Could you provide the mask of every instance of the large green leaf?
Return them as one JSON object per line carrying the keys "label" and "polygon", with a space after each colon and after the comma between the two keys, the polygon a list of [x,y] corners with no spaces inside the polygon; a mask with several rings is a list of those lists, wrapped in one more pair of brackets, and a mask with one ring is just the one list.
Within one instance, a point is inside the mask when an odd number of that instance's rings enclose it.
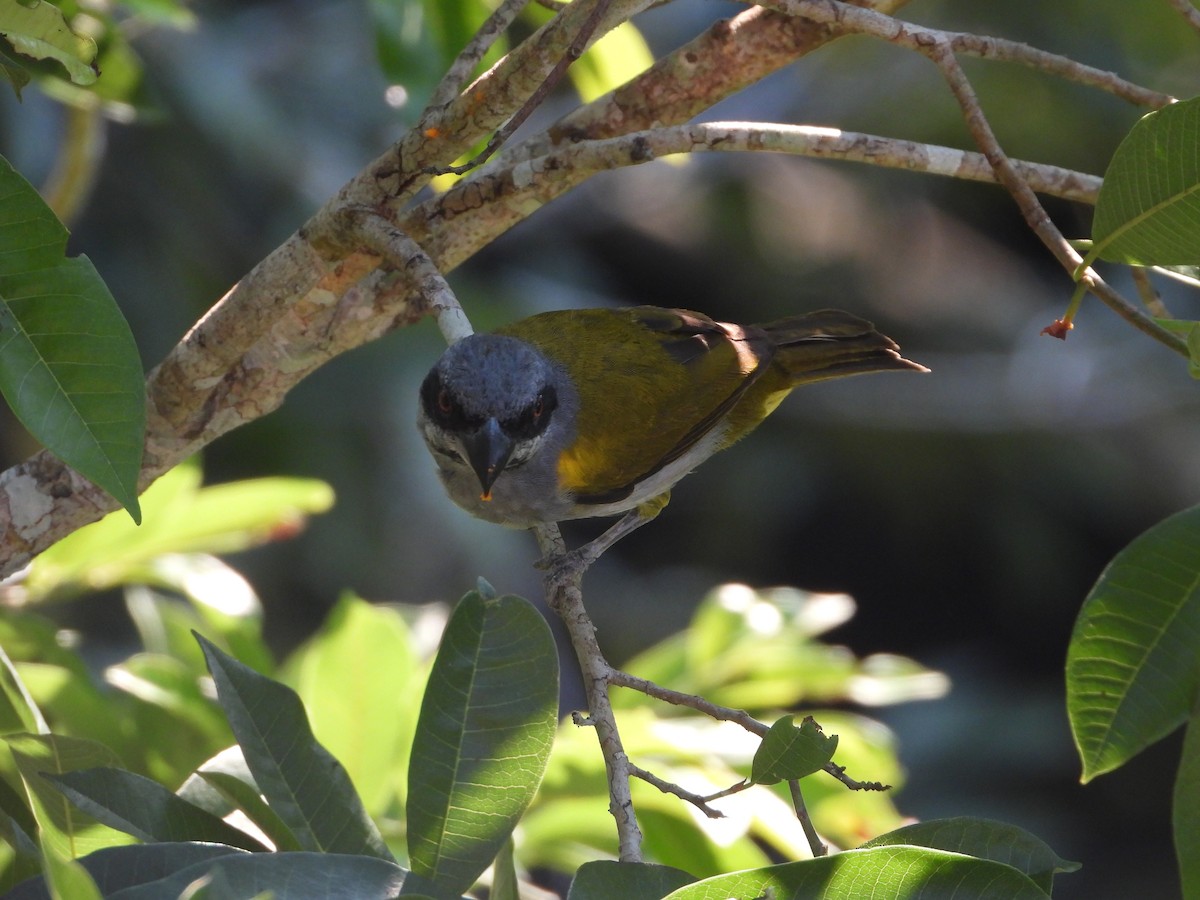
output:
{"label": "large green leaf", "polygon": [[1048,894],[1051,890],[1053,877],[1056,873],[1073,872],[1080,868],[1079,864],[1061,858],[1039,838],[1016,826],[991,820],[968,817],[956,817],[912,824],[877,837],[863,844],[860,849],[898,845],[912,845],[966,854],[973,857],[991,860],[1009,865],[1024,873]]}
{"label": "large green leaf", "polygon": [[1200,716],[1194,716],[1189,723],[1183,745],[1182,758],[1175,780],[1173,803],[1173,823],[1174,841],[1184,897],[1200,897]]}
{"label": "large green leaf", "polygon": [[80,590],[100,590],[132,582],[162,584],[188,593],[187,572],[176,573],[160,561],[166,555],[177,554],[234,552],[297,533],[309,515],[325,512],[335,501],[331,487],[319,480],[291,478],[262,478],[201,487],[202,474],[198,466],[190,462],[171,470],[155,482],[141,498],[147,521],[146,527],[136,528],[124,517],[112,514],[75,532],[45,551],[32,564],[26,584],[33,600],[72,596]]}
{"label": "large green leaf", "polygon": [[658,900],[673,891],[695,881],[691,875],[679,869],[661,865],[641,863],[623,863],[610,860],[598,860],[582,865],[574,876],[566,900],[608,900],[619,897],[623,900]]}
{"label": "large green leaf", "polygon": [[101,822],[146,842],[200,841],[224,844],[252,851],[260,851],[267,848],[247,834],[208,812],[186,801],[156,782],[133,773],[110,767],[100,767],[46,776],[78,808]]}
{"label": "large green leaf", "polygon": [[354,790],[345,768],[314,739],[299,696],[289,688],[262,675],[224,653],[197,634],[216,685],[218,698],[257,784],[275,812],[285,821],[305,849],[325,853],[353,853],[391,861],[392,857]]}
{"label": "large green leaf", "polygon": [[345,765],[368,811],[382,813],[401,788],[419,707],[421,669],[416,658],[413,638],[402,617],[393,609],[377,606],[348,594],[339,600],[319,633],[292,659],[297,673],[294,685],[305,704],[315,736]]}
{"label": "large green leaf", "polygon": [[187,779],[177,792],[182,799],[220,818],[225,818],[235,811],[242,813],[253,823],[278,851],[293,851],[303,849],[292,830],[266,802],[248,768],[240,747],[235,744],[206,761]]}
{"label": "large green leaf", "polygon": [[164,877],[122,890],[118,900],[159,900],[189,895],[184,892],[198,879],[207,876],[214,890],[204,896],[216,898],[254,898],[261,894],[276,900],[391,900],[401,893],[407,873],[393,862],[367,856],[327,853],[291,852],[285,853],[228,855],[182,868]]}
{"label": "large green leaf", "polygon": [[51,846],[65,857],[77,858],[98,849],[130,843],[132,839],[128,835],[104,825],[80,812],[42,774],[59,774],[80,769],[116,765],[117,761],[111,751],[96,742],[56,735],[38,735],[22,734],[5,737],[23,781],[38,825],[42,847]]}
{"label": "large green leaf", "polygon": [[54,4],[40,0],[24,3],[13,0],[0,0],[0,35],[17,55],[35,60],[54,60],[63,66],[71,80],[77,84],[86,85],[95,82],[98,74],[94,64],[97,48],[92,38],[72,32],[61,12]]}
{"label": "large green leaf", "polygon": [[97,886],[86,870],[80,865],[78,861],[67,856],[53,844],[48,844],[43,855],[45,862],[45,877],[52,900],[104,900]]}
{"label": "large green leaf", "polygon": [[1196,659],[1200,649],[1200,506],[1167,518],[1138,537],[1112,560],[1086,599],[1076,621],[1068,651],[1066,671],[1068,715],[1082,763],[1084,782],[1115,768],[1183,723],[1195,706],[1198,674]]}
{"label": "large green leaf", "polygon": [[1193,98],[1147,114],[1134,126],[1116,150],[1107,170],[1097,202],[1093,224],[1093,247],[1087,261],[1098,258],[1141,265],[1187,265],[1200,263],[1200,98]]}
{"label": "large green leaf", "polygon": [[476,590],[463,597],[448,622],[425,692],[409,767],[408,844],[413,870],[451,892],[464,893],[491,862],[529,804],[543,776],[557,726],[558,672],[555,644],[546,623],[530,602],[516,596],[486,597]]}
{"label": "large green leaf", "polygon": [[897,846],[845,852],[826,857],[713,877],[684,887],[669,894],[665,900],[721,900],[769,897],[773,900],[1044,900],[1049,896],[1020,871],[1001,863],[928,848]]}
{"label": "large green leaf", "polygon": [[31,185],[0,157],[0,391],[24,426],[59,458],[115,497],[136,521],[141,521],[137,493],[145,427],[144,378],[137,348],[129,327],[104,283],[87,257],[64,257],[67,232]]}
{"label": "large green leaf", "polygon": [[[194,843],[172,843],[166,844],[130,845],[99,850],[77,861],[106,897],[114,896],[123,889],[155,881],[184,868],[242,852],[227,847]],[[45,900],[49,895],[41,879],[24,883],[5,896],[5,900]]]}

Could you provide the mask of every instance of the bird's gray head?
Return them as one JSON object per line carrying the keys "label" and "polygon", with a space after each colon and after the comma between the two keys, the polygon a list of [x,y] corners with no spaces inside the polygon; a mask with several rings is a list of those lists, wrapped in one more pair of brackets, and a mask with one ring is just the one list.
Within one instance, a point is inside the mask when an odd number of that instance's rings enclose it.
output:
{"label": "bird's gray head", "polygon": [[[490,501],[493,485],[503,472],[523,466],[539,451],[559,404],[559,373],[547,358],[529,343],[507,335],[471,335],[448,348],[426,377],[420,392],[419,427],[443,474],[453,500],[481,514],[475,499]],[[460,495],[466,490],[459,477],[470,467],[478,483],[478,492],[472,490],[470,497]]]}

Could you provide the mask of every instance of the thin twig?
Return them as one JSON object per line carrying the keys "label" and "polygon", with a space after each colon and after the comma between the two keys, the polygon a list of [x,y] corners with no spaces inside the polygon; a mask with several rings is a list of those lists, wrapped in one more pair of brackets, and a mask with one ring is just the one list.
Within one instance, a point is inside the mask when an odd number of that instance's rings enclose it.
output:
{"label": "thin twig", "polygon": [[464,164],[430,168],[425,171],[429,174],[439,175],[450,174],[461,175],[483,164],[496,152],[541,104],[566,73],[568,67],[581,56],[588,46],[599,24],[606,13],[611,0],[597,0],[565,52],[556,62],[536,89],[530,94],[522,105],[491,137],[483,150]]}
{"label": "thin twig", "polygon": [[1187,0],[1167,0],[1168,3],[1182,15],[1187,23],[1194,29],[1200,32],[1200,10],[1198,10]]}
{"label": "thin twig", "polygon": [[828,846],[822,841],[813,824],[799,786],[799,780],[791,779],[788,784],[795,811],[807,839],[814,858],[822,857],[828,855]]}
{"label": "thin twig", "polygon": [[[580,666],[589,706],[589,725],[595,727],[607,773],[610,799],[610,811],[617,823],[619,859],[624,862],[642,862],[642,834],[637,821],[630,791],[631,764],[622,744],[608,693],[612,668],[602,654],[595,636],[595,629],[584,607],[580,585],[582,572],[576,572],[573,578],[563,578],[562,569],[556,569],[554,579],[547,578],[548,601],[564,621]],[[557,525],[549,524],[533,529],[544,560],[561,559],[565,554],[565,544]]]}
{"label": "thin twig", "polygon": [[878,12],[835,0],[763,0],[763,5],[826,25],[842,33],[867,34],[927,55],[934,46],[948,46],[952,51],[982,58],[1015,62],[1081,84],[1105,91],[1136,105],[1159,108],[1175,101],[1171,96],[1137,85],[1113,73],[1082,64],[1070,58],[1002,38],[939,30],[900,20]]}
{"label": "thin twig", "polygon": [[483,57],[530,0],[504,0],[485,20],[476,33],[455,59],[432,93],[429,102],[430,107],[445,106],[458,96]]}
{"label": "thin twig", "polygon": [[[948,44],[941,43],[925,48],[925,53],[939,68],[959,103],[969,130],[991,165],[998,179],[1013,197],[1027,224],[1069,273],[1075,273],[1083,261],[1051,219],[1033,191],[1017,171],[1001,147],[984,114],[972,87]],[[1144,333],[1185,357],[1189,355],[1185,339],[1166,329],[1104,282],[1090,267],[1078,279],[1086,288],[1128,322]]]}
{"label": "thin twig", "polygon": [[699,795],[689,791],[674,783],[669,782],[630,762],[629,769],[631,775],[645,781],[655,787],[661,792],[671,794],[691,804],[711,819],[724,818],[724,813],[709,806],[707,802],[710,798]]}

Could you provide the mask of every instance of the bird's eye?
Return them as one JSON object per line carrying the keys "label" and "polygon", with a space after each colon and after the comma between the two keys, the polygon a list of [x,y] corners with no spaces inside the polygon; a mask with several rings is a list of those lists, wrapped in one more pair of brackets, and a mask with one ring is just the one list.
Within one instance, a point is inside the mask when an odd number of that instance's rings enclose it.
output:
{"label": "bird's eye", "polygon": [[544,394],[539,393],[532,408],[532,417],[535,422],[543,415],[545,408]]}
{"label": "bird's eye", "polygon": [[445,414],[451,413],[454,407],[451,397],[446,389],[442,389],[438,392],[436,400],[439,411]]}

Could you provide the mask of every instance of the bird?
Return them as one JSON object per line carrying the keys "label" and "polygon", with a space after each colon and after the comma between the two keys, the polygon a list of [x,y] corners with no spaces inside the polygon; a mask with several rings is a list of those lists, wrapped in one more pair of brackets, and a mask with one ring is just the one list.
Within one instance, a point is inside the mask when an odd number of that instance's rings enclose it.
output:
{"label": "bird", "polygon": [[795,387],[808,383],[877,371],[929,371],[900,355],[898,345],[859,316],[825,308],[754,326],[722,322],[690,310],[648,306],[555,310],[524,318],[487,333],[468,335],[445,349],[420,386],[417,423],[450,500],[477,518],[513,528],[533,528],[571,519],[625,515],[621,521],[590,546],[594,557],[665,507],[673,486],[702,462],[751,433]]}

